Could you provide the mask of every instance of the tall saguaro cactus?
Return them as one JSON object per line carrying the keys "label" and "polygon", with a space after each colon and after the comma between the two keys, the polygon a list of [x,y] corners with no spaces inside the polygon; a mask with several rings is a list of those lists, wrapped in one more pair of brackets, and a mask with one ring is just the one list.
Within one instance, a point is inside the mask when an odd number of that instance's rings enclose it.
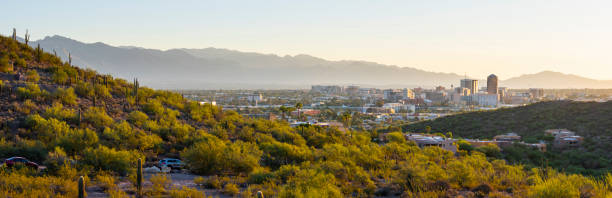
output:
{"label": "tall saguaro cactus", "polygon": [[14,27],[13,30],[12,39],[16,41],[17,39],[16,30]]}
{"label": "tall saguaro cactus", "polygon": [[78,124],[81,125],[82,119],[81,107],[80,109],[79,107],[78,112]]}
{"label": "tall saguaro cactus", "polygon": [[25,37],[24,38],[26,46],[27,44],[28,46],[28,44],[30,37],[29,31],[26,29]]}
{"label": "tall saguaro cactus", "polygon": [[38,43],[37,47],[35,53],[36,51],[36,58],[38,62],[41,62],[42,56],[42,49],[40,47],[40,43]]}
{"label": "tall saguaro cactus", "polygon": [[142,197],[143,180],[142,165],[142,159],[140,158],[138,159],[137,168],[137,197]]}
{"label": "tall saguaro cactus", "polygon": [[69,65],[72,66],[72,65],[71,61],[72,62],[71,54],[69,51],[69,56],[68,57],[69,61]]}
{"label": "tall saguaro cactus", "polygon": [[85,188],[83,175],[82,177],[81,175],[78,181],[78,198],[85,198]]}
{"label": "tall saguaro cactus", "polygon": [[136,105],[138,105],[138,97],[139,97],[138,93],[139,87],[139,83],[137,78],[135,78],[134,83],[134,91],[133,89],[135,100]]}

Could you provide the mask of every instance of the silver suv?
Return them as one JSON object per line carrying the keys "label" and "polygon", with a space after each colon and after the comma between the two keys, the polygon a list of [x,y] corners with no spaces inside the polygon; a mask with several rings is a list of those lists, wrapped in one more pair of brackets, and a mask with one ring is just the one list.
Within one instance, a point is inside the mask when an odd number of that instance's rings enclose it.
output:
{"label": "silver suv", "polygon": [[166,166],[172,169],[180,169],[184,168],[184,164],[181,160],[172,158],[164,158],[158,162],[158,166],[161,168],[165,166]]}

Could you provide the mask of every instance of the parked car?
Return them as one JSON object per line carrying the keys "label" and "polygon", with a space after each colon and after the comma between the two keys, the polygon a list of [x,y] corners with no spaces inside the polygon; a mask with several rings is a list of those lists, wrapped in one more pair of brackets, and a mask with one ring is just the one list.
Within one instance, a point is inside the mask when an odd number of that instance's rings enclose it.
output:
{"label": "parked car", "polygon": [[4,160],[4,164],[8,167],[13,167],[14,165],[21,164],[25,166],[30,167],[37,169],[39,168],[39,166],[38,164],[27,159],[23,157],[12,157]]}
{"label": "parked car", "polygon": [[164,158],[158,162],[158,166],[161,168],[165,166],[166,166],[172,169],[180,169],[184,168],[184,164],[181,160],[172,158]]}

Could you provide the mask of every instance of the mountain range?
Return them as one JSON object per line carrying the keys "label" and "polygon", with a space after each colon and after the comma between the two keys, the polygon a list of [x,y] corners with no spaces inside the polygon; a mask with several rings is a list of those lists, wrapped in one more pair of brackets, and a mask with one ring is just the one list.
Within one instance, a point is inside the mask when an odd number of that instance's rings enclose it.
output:
{"label": "mountain range", "polygon": [[[463,76],[451,73],[430,72],[414,68],[380,64],[372,62],[347,60],[331,61],[307,55],[283,56],[215,48],[191,49],[173,49],[165,50],[149,49],[133,46],[113,46],[99,42],[93,43],[85,43],[57,35],[29,43],[33,46],[40,45],[45,51],[54,52],[64,60],[68,60],[69,53],[73,64],[85,67],[126,79],[138,78],[143,85],[161,89],[284,89],[307,88],[315,84],[359,85],[378,88],[405,87],[426,87],[458,85]],[[612,88],[612,81],[603,81],[549,71],[545,71],[535,74],[524,75],[499,82],[501,86],[516,88]],[[480,86],[486,86],[486,81],[481,80]]]}

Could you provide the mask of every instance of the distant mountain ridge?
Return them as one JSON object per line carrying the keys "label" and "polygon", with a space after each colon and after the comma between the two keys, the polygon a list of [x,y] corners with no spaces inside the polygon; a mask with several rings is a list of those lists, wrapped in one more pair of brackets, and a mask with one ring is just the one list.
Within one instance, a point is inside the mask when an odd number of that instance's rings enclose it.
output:
{"label": "distant mountain ridge", "polygon": [[68,38],[60,36],[52,36],[30,43],[34,46],[38,44],[48,52],[55,50],[62,59],[67,60],[69,52],[73,60],[73,64],[94,69],[102,73],[107,73],[126,79],[137,78],[145,85],[157,88],[168,89],[182,88],[186,89],[273,88],[308,88],[314,84],[339,84],[343,85],[356,84],[377,87],[403,87],[432,86],[457,84],[462,76],[455,74],[429,72],[412,68],[392,66],[362,61],[329,61],[307,55],[281,56],[266,54],[242,52],[216,48],[194,49],[176,49],[164,50],[147,49],[131,46],[114,47],[100,42],[87,44]]}
{"label": "distant mountain ridge", "polygon": [[500,83],[501,85],[506,86],[513,88],[557,88],[561,89],[566,88],[572,89],[589,88],[597,88],[601,89],[606,88],[612,88],[612,80],[599,80],[591,79],[571,74],[566,74],[558,72],[548,71],[544,71],[534,74],[527,74],[517,77],[512,78],[505,80]]}
{"label": "distant mountain ridge", "polygon": [[[93,43],[85,43],[64,37],[55,35],[46,37],[38,41],[30,42],[32,46],[39,44],[48,52],[55,50],[62,59],[67,60],[69,52],[73,60],[73,64],[91,68],[103,73],[111,74],[126,79],[137,78],[146,86],[163,89],[284,89],[307,88],[314,84],[331,84],[348,85],[353,84],[379,88],[400,87],[426,87],[458,85],[463,76],[451,73],[430,72],[413,68],[379,64],[373,62],[345,60],[341,61],[331,61],[307,55],[284,56],[231,50],[215,48],[193,49],[175,49],[165,50],[147,49],[135,46],[122,46],[116,47],[99,42]],[[557,82],[552,80],[530,79],[531,75],[527,75],[499,82],[501,86],[516,88],[538,87],[543,88],[566,88],[550,82]],[[612,87],[612,82],[591,82],[595,80],[580,77],[578,83],[598,88]],[[482,81],[480,86],[486,86],[486,82]]]}

